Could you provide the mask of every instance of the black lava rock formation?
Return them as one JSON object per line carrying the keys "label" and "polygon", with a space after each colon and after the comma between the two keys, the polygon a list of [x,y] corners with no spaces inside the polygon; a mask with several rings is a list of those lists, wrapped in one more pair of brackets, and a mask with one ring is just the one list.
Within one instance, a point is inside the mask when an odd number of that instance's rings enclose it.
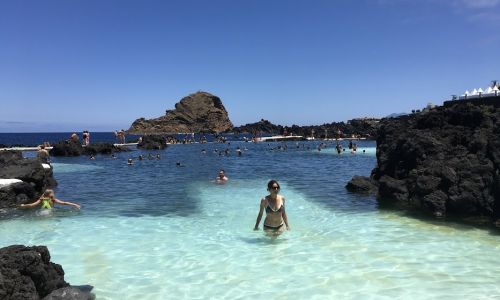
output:
{"label": "black lava rock formation", "polygon": [[15,245],[2,248],[0,248],[0,299],[7,300],[60,299],[63,300],[75,299],[90,300],[96,297],[87,290],[81,290],[76,287],[70,287],[68,283],[64,280],[64,271],[61,266],[50,261],[50,254],[48,250],[45,246],[39,246],[27,247],[20,245]]}
{"label": "black lava rock formation", "polygon": [[[436,216],[453,215],[471,217],[481,216],[496,220],[500,219],[500,108],[484,105],[475,105],[471,103],[459,103],[449,107],[439,107],[428,112],[382,120],[377,139],[377,166],[372,172],[371,176],[362,182],[367,185],[373,184],[371,188],[363,187],[362,190],[378,190],[379,198],[419,208]],[[347,186],[351,190],[360,182],[359,178],[354,178]]]}
{"label": "black lava rock formation", "polygon": [[166,143],[166,139],[164,136],[160,135],[144,135],[141,139],[137,146],[137,148],[141,149],[150,150],[162,150],[166,148],[167,147]]}
{"label": "black lava rock formation", "polygon": [[48,169],[43,168],[42,163],[35,158],[23,158],[21,151],[0,151],[0,178],[9,179],[18,179],[23,181],[5,186],[0,187],[0,208],[15,207],[21,204],[31,202],[41,195],[46,188],[55,187],[57,183],[53,176],[52,168]]}

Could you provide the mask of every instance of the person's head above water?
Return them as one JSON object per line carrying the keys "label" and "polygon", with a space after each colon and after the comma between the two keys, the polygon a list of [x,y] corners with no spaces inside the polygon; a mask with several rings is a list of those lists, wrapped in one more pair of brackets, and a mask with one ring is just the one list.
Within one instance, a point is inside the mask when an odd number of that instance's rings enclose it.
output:
{"label": "person's head above water", "polygon": [[52,198],[50,199],[54,198],[55,194],[54,196],[54,191],[52,189],[48,189],[46,190],[45,190],[42,197],[47,198]]}
{"label": "person's head above water", "polygon": [[218,174],[218,180],[227,180],[229,179],[225,176],[225,172],[224,169],[220,169],[220,170]]}
{"label": "person's head above water", "polygon": [[271,193],[276,192],[274,193],[278,193],[280,189],[280,185],[279,184],[276,180],[272,179],[274,180],[270,180],[267,185],[268,189],[269,192]]}

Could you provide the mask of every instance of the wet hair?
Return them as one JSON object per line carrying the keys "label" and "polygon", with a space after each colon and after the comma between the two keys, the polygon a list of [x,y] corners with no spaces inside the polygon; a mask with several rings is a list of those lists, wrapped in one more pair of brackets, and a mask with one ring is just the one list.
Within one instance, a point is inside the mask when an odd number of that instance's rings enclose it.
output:
{"label": "wet hair", "polygon": [[44,197],[51,197],[49,196],[54,195],[54,193],[52,189],[48,189],[44,191],[43,196]]}
{"label": "wet hair", "polygon": [[274,180],[270,180],[267,185],[268,189],[270,190],[274,184],[277,184],[279,189],[280,187],[280,185],[276,180],[272,179]]}

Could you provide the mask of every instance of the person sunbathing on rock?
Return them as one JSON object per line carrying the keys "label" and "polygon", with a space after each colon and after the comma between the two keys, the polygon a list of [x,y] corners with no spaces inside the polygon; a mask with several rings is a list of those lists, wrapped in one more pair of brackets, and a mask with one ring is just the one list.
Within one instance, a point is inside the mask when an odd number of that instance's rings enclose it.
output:
{"label": "person sunbathing on rock", "polygon": [[52,209],[55,203],[63,205],[67,205],[75,207],[79,209],[80,209],[80,205],[75,203],[60,200],[60,199],[55,198],[55,196],[53,190],[49,189],[47,189],[40,198],[36,201],[32,203],[28,204],[21,204],[20,207],[23,208],[27,207],[29,208],[34,207],[40,205],[42,209]]}

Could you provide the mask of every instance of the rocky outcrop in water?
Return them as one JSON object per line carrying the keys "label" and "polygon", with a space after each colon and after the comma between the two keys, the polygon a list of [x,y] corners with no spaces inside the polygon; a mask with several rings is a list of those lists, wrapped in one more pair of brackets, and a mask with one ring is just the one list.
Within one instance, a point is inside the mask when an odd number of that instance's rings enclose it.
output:
{"label": "rocky outcrop in water", "polygon": [[160,135],[146,135],[141,138],[141,139],[137,146],[137,148],[141,149],[150,150],[162,150],[166,148],[167,147],[166,143],[166,139],[164,136]]}
{"label": "rocky outcrop in water", "polygon": [[175,110],[167,110],[164,116],[154,119],[147,120],[144,118],[136,119],[129,129],[127,133],[136,133],[140,134],[151,133],[209,133],[223,132],[232,128],[234,126],[229,119],[228,114],[219,97],[213,95],[205,92],[198,92],[185,97],[175,105]]}
{"label": "rocky outcrop in water", "polygon": [[90,300],[96,298],[88,290],[86,291],[70,286],[64,279],[64,270],[60,265],[50,262],[50,254],[48,250],[45,246],[39,246],[27,247],[20,245],[14,245],[0,249],[0,299],[7,300],[12,300],[57,299],[66,300],[75,299]]}
{"label": "rocky outcrop in water", "polygon": [[83,147],[83,153],[89,155],[103,154],[106,155],[112,154],[118,152],[125,152],[130,151],[130,149],[124,146],[116,146],[110,143],[93,143]]}
{"label": "rocky outcrop in water", "polygon": [[465,216],[485,216],[494,220],[500,218],[500,109],[490,106],[481,106],[468,103],[459,104],[449,107],[439,107],[433,111],[392,119],[383,119],[377,137],[377,166],[365,183],[375,182],[378,187],[378,194],[381,199],[386,199],[409,206],[419,208],[438,216],[450,214]]}
{"label": "rocky outcrop in water", "polygon": [[84,151],[82,146],[80,142],[79,141],[65,140],[64,141],[60,141],[55,144],[52,145],[53,148],[49,151],[50,155],[53,156],[60,156],[67,157],[78,156],[82,155],[83,151]]}
{"label": "rocky outcrop in water", "polygon": [[57,183],[53,176],[52,168],[44,168],[38,159],[32,158],[23,158],[21,151],[0,151],[0,178],[5,179],[19,179],[21,182],[0,186],[0,208],[15,207],[21,204],[30,202],[40,196],[44,189],[54,187]]}
{"label": "rocky outcrop in water", "polygon": [[71,157],[83,155],[109,154],[120,152],[129,151],[128,147],[116,146],[110,143],[94,143],[87,145],[84,148],[79,141],[66,140],[64,141],[60,141],[52,146],[54,147],[48,152],[53,156]]}
{"label": "rocky outcrop in water", "polygon": [[288,126],[276,125],[267,120],[262,119],[256,123],[252,123],[233,128],[232,132],[237,133],[241,133],[257,135],[264,134],[292,134],[298,136],[304,136],[308,137],[313,136],[316,138],[336,138],[351,137],[352,135],[372,139],[376,137],[376,133],[379,125],[379,119],[367,118],[349,120],[347,123],[341,122],[336,122],[320,125],[316,125],[300,126],[296,125]]}

